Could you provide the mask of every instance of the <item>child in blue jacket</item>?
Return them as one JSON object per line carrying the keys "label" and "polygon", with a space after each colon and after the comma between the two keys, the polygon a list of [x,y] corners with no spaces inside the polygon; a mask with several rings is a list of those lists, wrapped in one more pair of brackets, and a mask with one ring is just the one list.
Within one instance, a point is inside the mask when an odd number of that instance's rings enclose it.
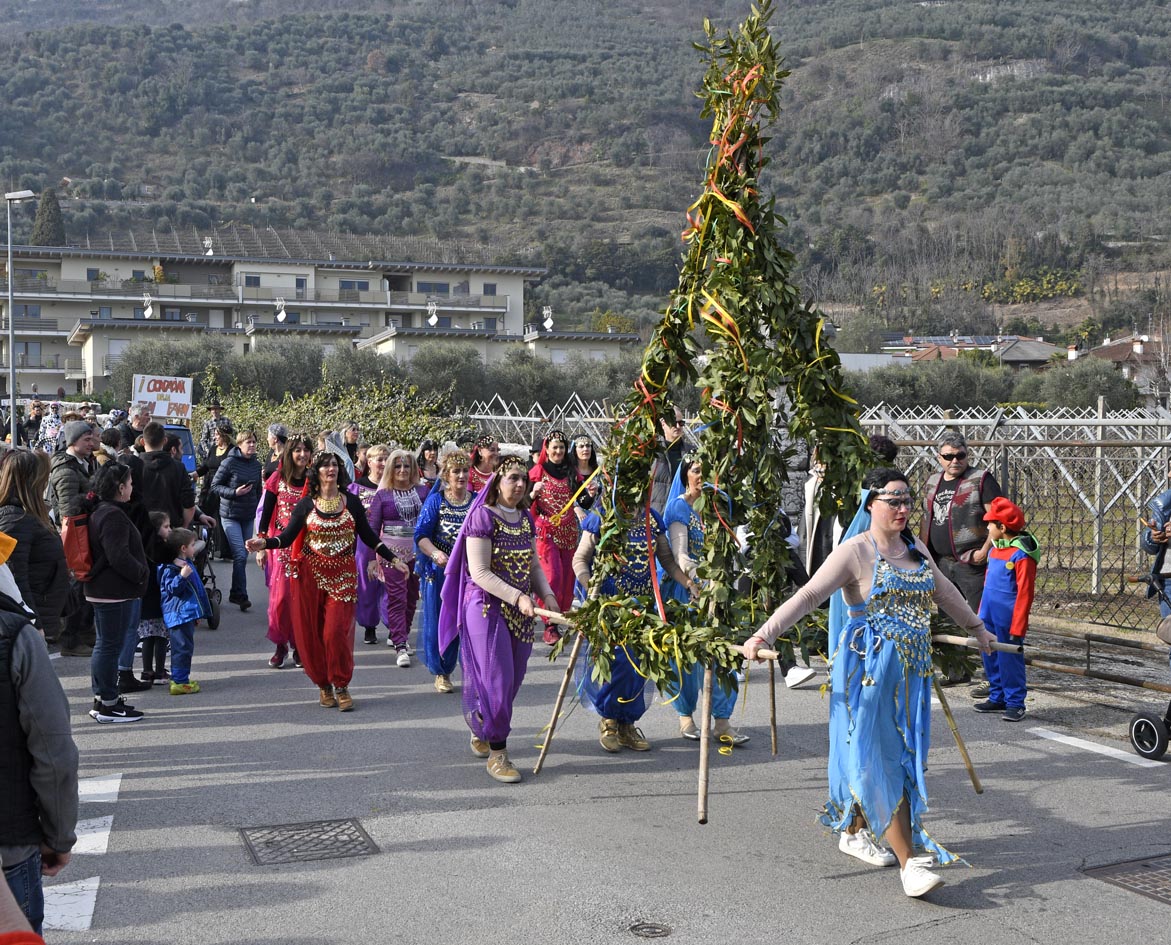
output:
{"label": "child in blue jacket", "polygon": [[[987,629],[996,635],[998,643],[1023,644],[1035,591],[1036,572],[1040,554],[1038,541],[1025,530],[1026,522],[1022,510],[1006,498],[995,498],[985,516],[992,545],[989,552],[984,588],[979,614]],[[998,651],[982,656],[990,688],[988,699],[973,706],[977,712],[1001,712],[1007,721],[1019,721],[1025,716],[1026,672],[1023,654]]]}
{"label": "child in blue jacket", "polygon": [[191,563],[196,553],[196,537],[193,531],[183,528],[175,528],[167,539],[167,555],[174,560],[159,565],[157,571],[162,602],[163,618],[170,635],[171,653],[171,678],[170,691],[173,696],[200,692],[199,684],[189,679],[194,642],[194,622],[210,616],[211,606],[200,576]]}

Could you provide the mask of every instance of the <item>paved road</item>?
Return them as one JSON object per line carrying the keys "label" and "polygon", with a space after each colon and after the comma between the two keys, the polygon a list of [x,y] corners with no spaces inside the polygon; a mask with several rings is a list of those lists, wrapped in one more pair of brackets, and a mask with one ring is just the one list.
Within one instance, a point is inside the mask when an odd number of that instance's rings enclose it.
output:
{"label": "paved road", "polygon": [[[138,724],[98,726],[84,714],[90,703],[87,662],[70,658],[56,662],[74,707],[86,789],[87,848],[56,881],[85,931],[51,931],[49,942],[146,943],[517,943],[635,943],[634,923],[661,923],[676,943],[871,943],[1166,942],[1168,906],[1083,875],[1082,868],[1171,853],[1171,769],[1134,765],[1126,744],[1101,729],[1079,731],[1079,706],[1046,692],[1033,699],[1027,720],[1016,725],[969,711],[967,693],[953,690],[959,720],[987,790],[976,797],[938,710],[930,775],[933,835],[972,864],[946,870],[947,885],[922,902],[903,897],[896,871],[871,868],[842,855],[815,819],[825,790],[826,704],[815,688],[780,692],[781,744],[777,758],[768,752],[766,676],[751,675],[742,726],[754,736],[746,748],[713,759],[709,825],[695,823],[696,746],[678,739],[674,713],[656,703],[643,722],[654,751],[606,756],[596,742],[596,719],[579,707],[570,716],[541,776],[529,774],[562,671],[537,646],[518,706],[511,752],[526,776],[522,785],[498,785],[469,753],[457,696],[438,695],[421,665],[399,670],[388,647],[357,645],[356,712],[345,715],[317,707],[315,689],[298,669],[267,669],[262,589],[250,614],[227,612],[219,632],[198,631],[193,675],[204,687],[199,696],[170,697],[159,687],[136,700],[148,717]],[[241,828],[356,817],[379,848],[378,855],[281,866],[253,866],[239,834]],[[1117,758],[1041,736],[1038,728],[1123,750]]]}

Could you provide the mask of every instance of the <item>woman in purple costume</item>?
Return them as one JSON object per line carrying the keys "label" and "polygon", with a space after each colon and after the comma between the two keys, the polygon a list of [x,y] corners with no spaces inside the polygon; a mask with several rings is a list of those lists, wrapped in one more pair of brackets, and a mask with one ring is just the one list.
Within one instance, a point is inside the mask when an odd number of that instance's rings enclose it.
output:
{"label": "woman in purple costume", "polygon": [[[358,599],[356,609],[356,623],[364,628],[364,644],[377,644],[376,628],[380,618],[380,608],[384,595],[384,584],[370,573],[369,565],[375,556],[365,545],[358,543],[356,556],[358,571]],[[358,497],[367,513],[368,517],[384,471],[390,451],[384,444],[367,447],[365,458],[367,471],[347,487],[347,491]]]}
{"label": "woman in purple costume", "polygon": [[[414,455],[408,451],[399,449],[389,454],[381,481],[368,512],[371,526],[381,539],[409,568],[413,568],[416,555],[414,529],[429,488],[419,484],[418,468]],[[407,668],[411,666],[411,657],[407,642],[419,597],[419,576],[412,571],[407,575],[384,567],[385,594],[381,602],[382,618],[388,629],[388,645],[397,649],[397,666]],[[375,576],[382,565],[377,561],[370,561],[369,573]]]}
{"label": "woman in purple costume", "polygon": [[522,778],[506,752],[514,702],[524,677],[533,645],[534,589],[549,610],[558,611],[556,599],[540,565],[536,550],[534,525],[529,513],[519,507],[529,485],[524,461],[516,457],[504,457],[495,475],[474,501],[449,559],[440,615],[439,647],[442,652],[459,638],[464,715],[471,732],[471,750],[476,757],[487,758],[487,772],[496,780],[512,784]]}

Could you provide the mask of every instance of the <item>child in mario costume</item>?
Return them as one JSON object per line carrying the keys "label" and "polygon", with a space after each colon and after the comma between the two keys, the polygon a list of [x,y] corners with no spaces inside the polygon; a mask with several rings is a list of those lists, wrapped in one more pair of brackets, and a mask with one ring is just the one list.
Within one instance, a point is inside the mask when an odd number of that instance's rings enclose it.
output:
{"label": "child in mario costume", "polygon": [[[979,616],[1000,643],[1022,644],[1027,630],[1029,613],[1034,597],[1036,572],[1040,554],[1038,541],[1025,530],[1026,521],[1021,509],[1006,498],[995,498],[983,518],[989,525],[989,537],[992,541]],[[1000,712],[1007,721],[1019,721],[1025,716],[1026,676],[1024,657],[1018,653],[996,651],[982,657],[990,687],[988,699],[975,705],[975,710],[983,713]]]}

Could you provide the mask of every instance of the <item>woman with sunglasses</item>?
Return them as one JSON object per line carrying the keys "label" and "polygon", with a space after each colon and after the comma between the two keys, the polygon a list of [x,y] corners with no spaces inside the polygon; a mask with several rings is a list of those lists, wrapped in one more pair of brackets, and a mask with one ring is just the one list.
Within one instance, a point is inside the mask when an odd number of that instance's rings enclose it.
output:
{"label": "woman with sunglasses", "polygon": [[415,541],[420,554],[416,568],[420,578],[420,592],[423,605],[421,637],[424,661],[435,679],[435,690],[440,693],[451,693],[453,689],[450,679],[458,658],[458,639],[441,652],[438,642],[441,594],[445,576],[444,570],[462,525],[470,509],[475,494],[468,491],[469,459],[460,451],[452,451],[445,456],[440,466],[439,485],[433,488],[421,510],[415,528]]}
{"label": "woman with sunglasses", "polygon": [[500,461],[499,443],[495,437],[487,434],[477,439],[470,453],[469,489],[473,492],[477,493],[483,490],[495,471]]}
{"label": "woman with sunglasses", "polygon": [[[384,572],[385,593],[382,598],[382,619],[388,629],[388,645],[397,651],[396,663],[401,668],[411,667],[411,651],[408,645],[408,638],[419,597],[419,576],[410,570],[416,555],[414,540],[415,526],[429,489],[420,484],[418,470],[414,455],[407,450],[397,449],[389,454],[381,481],[370,507],[369,516],[371,527],[405,564],[408,570],[401,574],[394,572]],[[371,576],[377,575],[381,567],[375,560],[368,565]]]}
{"label": "woman with sunglasses", "polygon": [[290,549],[290,569],[292,584],[294,635],[305,673],[319,687],[319,705],[346,712],[354,708],[349,686],[353,674],[354,616],[357,594],[356,544],[359,539],[393,567],[396,573],[406,574],[407,568],[371,529],[360,500],[340,487],[341,461],[333,452],[317,452],[308,469],[308,495],[296,503],[286,527],[277,536],[252,538],[246,545],[249,551]]}
{"label": "woman with sunglasses", "polygon": [[840,835],[839,850],[873,866],[899,866],[903,891],[912,898],[924,895],[944,881],[928,867],[958,860],[924,831],[921,819],[928,809],[925,775],[929,751],[933,665],[929,630],[933,602],[976,639],[986,654],[995,640],[952,583],[936,567],[923,543],[914,539],[906,523],[915,501],[903,474],[895,468],[873,470],[863,482],[862,506],[842,541],[807,585],[781,606],[745,644],[745,656],[752,658],[832,593],[829,635],[831,650],[829,798],[820,820]]}
{"label": "woman with sunglasses", "polygon": [[[364,643],[370,645],[377,644],[377,627],[380,617],[380,610],[385,594],[385,587],[381,580],[369,573],[369,565],[375,556],[364,546],[358,546],[357,551],[358,577],[358,601],[356,609],[356,618],[358,625],[364,628]],[[365,468],[355,481],[347,487],[347,491],[358,496],[368,516],[385,470],[390,453],[389,446],[378,444],[365,449]]]}
{"label": "woman with sunglasses", "polygon": [[[575,464],[568,455],[569,439],[561,430],[555,430],[546,435],[538,461],[527,474],[532,484],[528,494],[536,527],[537,547],[541,565],[556,596],[560,611],[568,610],[573,600],[574,571],[572,562],[578,543],[580,531],[578,518],[574,510],[574,495],[577,490],[577,479],[574,472]],[[546,623],[543,638],[546,644],[555,645],[561,637],[554,625]]]}

